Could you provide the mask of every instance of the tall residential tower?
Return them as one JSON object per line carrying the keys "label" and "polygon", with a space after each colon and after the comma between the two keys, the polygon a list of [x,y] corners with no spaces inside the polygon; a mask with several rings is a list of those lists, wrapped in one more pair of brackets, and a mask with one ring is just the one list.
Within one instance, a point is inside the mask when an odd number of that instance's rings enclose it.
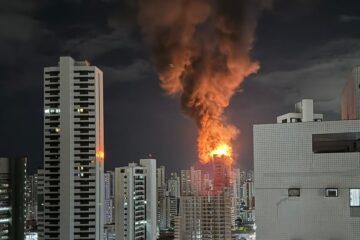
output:
{"label": "tall residential tower", "polygon": [[[360,154],[360,120],[322,121],[322,115],[314,114],[312,100],[304,100],[298,116],[294,115],[292,121],[279,121],[275,124],[254,125],[254,153],[256,204],[256,239],[261,240],[287,240],[291,239],[314,240],[323,240],[336,239],[347,240],[358,239],[360,234],[360,168],[359,164]],[[308,118],[301,117],[306,114]]]}
{"label": "tall residential tower", "polygon": [[103,224],[103,173],[104,169],[103,98],[103,75],[101,70],[85,61],[76,61],[70,57],[60,57],[59,65],[52,67],[45,67],[44,72],[44,235],[45,239],[72,240],[81,239],[102,240]]}
{"label": "tall residential tower", "polygon": [[153,240],[157,239],[157,231],[156,208],[157,204],[156,189],[156,159],[141,159],[139,165],[135,163],[130,163],[128,166],[115,169],[115,223],[116,239],[119,240],[135,239],[144,240]]}
{"label": "tall residential tower", "polygon": [[24,204],[26,185],[26,158],[0,158],[0,239],[23,240],[24,238],[24,233],[25,209]]}

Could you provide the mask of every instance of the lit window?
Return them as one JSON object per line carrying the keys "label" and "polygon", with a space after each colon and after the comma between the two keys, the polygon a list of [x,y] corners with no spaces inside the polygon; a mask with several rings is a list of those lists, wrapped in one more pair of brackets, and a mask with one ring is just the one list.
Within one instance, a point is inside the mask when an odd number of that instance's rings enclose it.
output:
{"label": "lit window", "polygon": [[360,207],[360,189],[350,189],[350,207]]}

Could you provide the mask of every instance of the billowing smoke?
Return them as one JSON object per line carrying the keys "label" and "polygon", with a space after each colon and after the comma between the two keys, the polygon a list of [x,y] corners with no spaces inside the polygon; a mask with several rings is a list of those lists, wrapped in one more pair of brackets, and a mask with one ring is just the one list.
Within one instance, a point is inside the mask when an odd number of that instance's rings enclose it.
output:
{"label": "billowing smoke", "polygon": [[144,33],[146,42],[150,48],[154,63],[159,73],[161,85],[169,95],[181,95],[181,104],[185,113],[195,119],[198,126],[198,148],[200,161],[204,163],[208,162],[214,149],[221,145],[231,146],[238,135],[239,131],[236,127],[227,123],[223,116],[224,110],[229,104],[230,100],[246,77],[258,71],[260,64],[252,61],[249,55],[253,43],[257,17],[260,10],[267,6],[268,1],[252,0],[139,0],[139,22]]}

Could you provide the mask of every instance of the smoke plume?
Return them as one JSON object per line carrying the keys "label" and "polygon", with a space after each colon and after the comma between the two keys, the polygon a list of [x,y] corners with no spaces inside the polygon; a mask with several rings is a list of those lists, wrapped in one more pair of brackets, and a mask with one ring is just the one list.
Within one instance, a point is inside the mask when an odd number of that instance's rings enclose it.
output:
{"label": "smoke plume", "polygon": [[154,63],[159,73],[162,88],[170,95],[180,95],[183,111],[195,120],[199,129],[198,136],[198,146],[199,158],[202,163],[208,162],[211,157],[210,153],[221,144],[232,145],[239,132],[236,127],[227,123],[223,116],[224,110],[229,104],[231,98],[247,76],[257,72],[260,64],[252,61],[249,55],[253,43],[257,17],[260,10],[267,6],[268,1],[254,0],[139,0],[139,21],[147,43],[151,50]]}

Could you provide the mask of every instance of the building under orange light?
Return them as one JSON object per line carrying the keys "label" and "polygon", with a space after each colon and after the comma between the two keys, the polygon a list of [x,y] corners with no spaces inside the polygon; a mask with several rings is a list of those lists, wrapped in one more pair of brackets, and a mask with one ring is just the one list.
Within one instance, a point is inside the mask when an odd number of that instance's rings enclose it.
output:
{"label": "building under orange light", "polygon": [[105,154],[103,150],[97,150],[96,155],[97,160],[104,160],[105,156]]}
{"label": "building under orange light", "polygon": [[231,183],[231,164],[227,164],[232,161],[230,160],[230,156],[222,155],[215,155],[212,157],[213,171],[213,187],[215,191],[221,191],[226,187],[230,187]]}

